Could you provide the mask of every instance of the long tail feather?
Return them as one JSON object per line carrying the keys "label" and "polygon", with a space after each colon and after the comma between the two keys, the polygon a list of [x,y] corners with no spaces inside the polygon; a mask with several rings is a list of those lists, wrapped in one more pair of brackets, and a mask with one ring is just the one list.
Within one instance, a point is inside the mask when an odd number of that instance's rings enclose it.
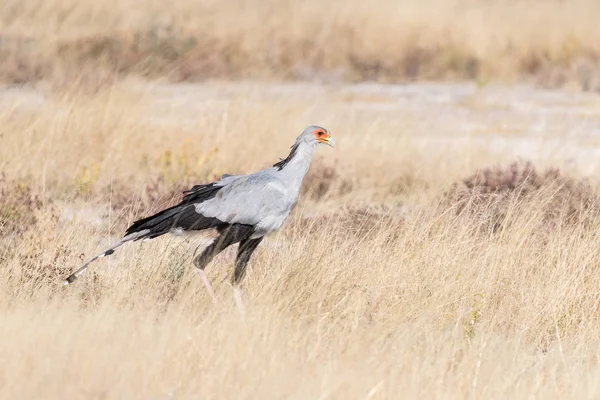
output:
{"label": "long tail feather", "polygon": [[105,250],[99,254],[85,262],[80,268],[66,278],[63,285],[68,285],[72,283],[82,274],[83,274],[90,264],[99,258],[101,258],[113,254],[117,248],[130,241],[142,238],[146,234],[150,231],[144,230],[127,235],[120,240],[112,244]]}

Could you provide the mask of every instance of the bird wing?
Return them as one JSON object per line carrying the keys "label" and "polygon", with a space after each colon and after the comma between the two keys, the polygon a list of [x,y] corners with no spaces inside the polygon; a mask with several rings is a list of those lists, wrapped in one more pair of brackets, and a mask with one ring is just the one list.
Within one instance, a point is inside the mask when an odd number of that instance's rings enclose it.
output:
{"label": "bird wing", "polygon": [[220,190],[224,187],[236,180],[236,178],[240,178],[244,176],[236,176],[228,174],[222,175],[220,180],[211,183],[195,185],[190,189],[183,192],[184,196],[182,202],[186,204],[193,203],[206,200],[212,197]]}
{"label": "bird wing", "polygon": [[258,173],[234,177],[227,177],[224,187],[219,190],[214,197],[195,204],[196,212],[206,217],[216,218],[221,221],[231,224],[235,223],[246,224],[255,226],[261,223],[264,219],[287,215],[293,202],[286,185],[280,180],[268,173],[262,171]]}

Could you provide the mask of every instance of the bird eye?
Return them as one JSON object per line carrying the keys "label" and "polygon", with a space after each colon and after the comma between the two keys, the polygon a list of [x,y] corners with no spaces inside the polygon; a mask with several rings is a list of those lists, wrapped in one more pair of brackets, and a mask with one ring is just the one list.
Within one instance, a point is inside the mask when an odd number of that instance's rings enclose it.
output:
{"label": "bird eye", "polygon": [[318,136],[323,136],[324,134],[324,132],[323,131],[319,131],[318,134]]}

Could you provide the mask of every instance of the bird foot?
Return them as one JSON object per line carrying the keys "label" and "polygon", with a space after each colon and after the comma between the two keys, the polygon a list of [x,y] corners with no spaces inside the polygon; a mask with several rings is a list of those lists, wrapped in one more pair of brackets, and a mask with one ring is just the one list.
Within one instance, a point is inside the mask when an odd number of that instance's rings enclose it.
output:
{"label": "bird foot", "polygon": [[236,305],[237,308],[240,313],[241,314],[245,314],[245,306],[242,299],[241,291],[238,286],[234,286],[233,289],[234,297]]}
{"label": "bird foot", "polygon": [[197,268],[196,269],[196,270],[207,290],[211,298],[214,305],[217,305],[217,298],[213,290],[209,280],[204,270]]}

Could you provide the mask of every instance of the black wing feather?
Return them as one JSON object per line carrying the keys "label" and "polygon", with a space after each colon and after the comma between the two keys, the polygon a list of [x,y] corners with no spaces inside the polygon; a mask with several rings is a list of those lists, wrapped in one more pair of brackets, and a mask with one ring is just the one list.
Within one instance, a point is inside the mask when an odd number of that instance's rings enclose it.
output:
{"label": "black wing feather", "polygon": [[183,192],[185,196],[184,196],[181,204],[200,203],[214,197],[218,191],[224,187],[222,186],[215,186],[214,181],[213,183],[196,185],[190,189]]}
{"label": "black wing feather", "polygon": [[183,200],[178,204],[168,208],[148,217],[139,220],[133,223],[126,231],[125,236],[144,230],[149,230],[148,234],[134,240],[156,237],[168,232],[175,227],[187,230],[201,230],[215,227],[219,227],[225,223],[213,217],[205,217],[195,211],[194,205],[201,203],[216,196],[217,192],[223,188],[223,186],[215,186],[215,182],[207,184],[196,185],[190,189],[184,192]]}

